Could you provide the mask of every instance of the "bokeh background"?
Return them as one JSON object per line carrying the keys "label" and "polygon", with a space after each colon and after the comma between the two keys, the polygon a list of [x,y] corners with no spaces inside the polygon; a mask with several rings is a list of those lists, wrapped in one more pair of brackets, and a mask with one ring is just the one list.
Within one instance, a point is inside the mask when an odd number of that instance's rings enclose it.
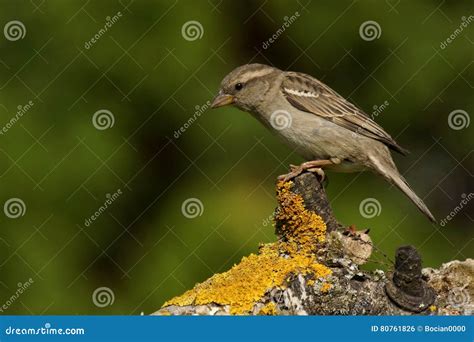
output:
{"label": "bokeh background", "polygon": [[[39,1],[1,0],[0,19],[0,121],[0,205],[0,302],[3,314],[150,314],[165,302],[215,273],[228,269],[246,255],[257,250],[258,244],[275,240],[270,219],[275,206],[274,191],[275,177],[287,171],[288,164],[303,161],[248,114],[232,108],[207,110],[222,78],[235,67],[250,62],[268,63],[283,69],[305,72],[319,78],[367,112],[412,153],[406,157],[393,155],[401,171],[439,220],[456,212],[444,226],[434,226],[397,190],[371,174],[329,174],[327,191],[339,221],[369,229],[376,246],[390,257],[401,244],[413,244],[420,250],[426,266],[438,267],[442,262],[474,256],[472,196],[473,188],[473,124],[469,122],[474,111],[474,14],[472,1],[218,1]],[[374,218],[362,216],[358,206],[366,198],[375,198],[380,205]],[[367,267],[389,268],[389,263],[383,256]],[[360,29],[368,21],[374,34]]]}

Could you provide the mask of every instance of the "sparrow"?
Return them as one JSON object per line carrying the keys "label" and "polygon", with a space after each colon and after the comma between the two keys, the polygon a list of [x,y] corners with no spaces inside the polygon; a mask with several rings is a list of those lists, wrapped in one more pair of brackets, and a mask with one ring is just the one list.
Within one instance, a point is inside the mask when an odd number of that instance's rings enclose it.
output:
{"label": "sparrow", "polygon": [[303,73],[282,70],[263,64],[248,64],[236,68],[222,80],[219,91],[211,105],[211,109],[228,105],[232,105],[251,114],[279,137],[307,161],[298,166],[291,165],[291,172],[283,176],[283,180],[289,180],[306,170],[325,175],[321,169],[338,172],[351,172],[372,171],[400,189],[430,221],[437,222],[424,203],[410,187],[398,170],[392,158],[390,150],[406,155],[408,152],[399,145],[387,132],[360,109],[323,83],[315,78]]}

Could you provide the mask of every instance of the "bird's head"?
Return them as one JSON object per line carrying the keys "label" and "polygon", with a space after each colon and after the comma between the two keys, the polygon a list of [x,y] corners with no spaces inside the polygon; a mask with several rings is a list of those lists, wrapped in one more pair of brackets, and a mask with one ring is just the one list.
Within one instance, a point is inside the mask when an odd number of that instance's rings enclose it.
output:
{"label": "bird's head", "polygon": [[247,111],[252,111],[260,104],[269,88],[271,78],[274,77],[279,70],[270,66],[262,64],[248,64],[236,68],[232,71],[222,80],[219,91],[212,103],[211,108],[216,108],[228,105],[234,105],[240,109]]}

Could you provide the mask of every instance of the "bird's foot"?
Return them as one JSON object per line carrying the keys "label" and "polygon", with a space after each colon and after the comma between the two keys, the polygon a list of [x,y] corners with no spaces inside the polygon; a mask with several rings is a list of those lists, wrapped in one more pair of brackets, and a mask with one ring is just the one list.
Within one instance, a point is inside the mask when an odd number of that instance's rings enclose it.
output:
{"label": "bird's foot", "polygon": [[286,182],[298,176],[303,172],[307,171],[315,173],[320,177],[320,181],[323,182],[325,178],[325,173],[321,167],[333,164],[332,160],[315,160],[311,161],[305,162],[299,165],[290,165],[290,172],[286,174],[278,176],[278,179]]}

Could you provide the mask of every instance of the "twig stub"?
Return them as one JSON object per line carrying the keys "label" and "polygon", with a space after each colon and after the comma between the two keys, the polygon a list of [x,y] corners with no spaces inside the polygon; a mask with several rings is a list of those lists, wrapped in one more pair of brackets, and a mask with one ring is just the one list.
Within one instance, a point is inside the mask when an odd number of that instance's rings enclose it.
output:
{"label": "twig stub", "polygon": [[327,230],[329,232],[333,231],[340,227],[340,225],[334,216],[325,191],[323,186],[316,175],[310,172],[306,172],[293,179],[293,184],[292,191],[302,196],[306,209],[312,211],[321,216],[326,224]]}

